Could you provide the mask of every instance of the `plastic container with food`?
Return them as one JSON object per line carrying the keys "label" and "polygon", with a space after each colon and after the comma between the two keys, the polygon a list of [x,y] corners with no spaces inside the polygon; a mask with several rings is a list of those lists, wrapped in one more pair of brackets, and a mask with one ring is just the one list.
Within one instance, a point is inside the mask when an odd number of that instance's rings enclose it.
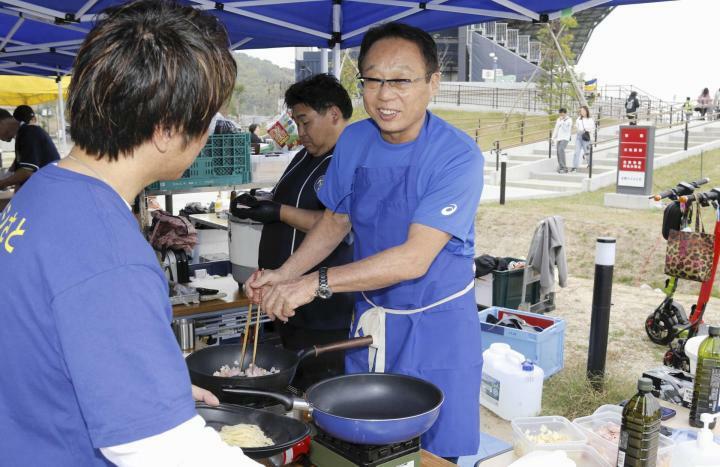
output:
{"label": "plastic container with food", "polygon": [[587,444],[587,437],[580,429],[564,417],[556,416],[544,416],[540,417],[517,418],[511,421],[511,425],[513,432],[513,443],[516,454],[520,457],[536,449],[540,446],[561,446],[565,448],[569,448],[581,446]]}
{"label": "plastic container with food", "polygon": [[[589,416],[575,419],[572,423],[580,428],[587,438],[588,445],[596,449],[602,456],[606,460],[614,465],[617,459],[619,440],[619,436],[622,420],[622,415],[610,411],[601,411]],[[672,439],[660,434],[658,445],[657,467],[670,467],[672,458],[672,447],[674,443]]]}

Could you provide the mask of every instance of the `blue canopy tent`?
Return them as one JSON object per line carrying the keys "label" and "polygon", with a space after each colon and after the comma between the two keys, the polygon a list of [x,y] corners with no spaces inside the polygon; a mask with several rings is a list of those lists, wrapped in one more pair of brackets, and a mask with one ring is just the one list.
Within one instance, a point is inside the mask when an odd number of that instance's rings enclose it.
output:
{"label": "blue canopy tent", "polygon": [[[401,0],[253,0],[218,2],[207,0],[183,0],[182,2],[213,13],[221,19],[228,29],[232,50],[297,46],[311,46],[332,49],[338,55],[341,48],[357,46],[368,28],[379,23],[399,20],[430,31],[499,19],[534,21],[544,21],[556,19],[562,15],[598,6],[610,6],[653,2],[662,0],[435,0],[424,2]],[[0,72],[4,73],[52,76],[70,74],[75,54],[86,34],[105,8],[123,3],[127,0],[0,0]]]}
{"label": "blue canopy tent", "polygon": [[[593,7],[657,2],[665,0],[433,0],[422,2],[403,0],[251,0],[218,2],[207,0],[181,0],[186,4],[208,11],[220,18],[228,30],[232,50],[300,46],[310,46],[332,49],[334,74],[339,75],[340,49],[359,45],[365,31],[377,24],[392,21],[401,21],[431,31],[501,19],[544,22]],[[124,0],[0,0],[0,74],[11,74],[61,77],[71,73],[74,58],[85,36],[104,9],[127,2]],[[59,116],[63,117],[62,100],[58,99]],[[58,97],[63,94],[59,83]]]}

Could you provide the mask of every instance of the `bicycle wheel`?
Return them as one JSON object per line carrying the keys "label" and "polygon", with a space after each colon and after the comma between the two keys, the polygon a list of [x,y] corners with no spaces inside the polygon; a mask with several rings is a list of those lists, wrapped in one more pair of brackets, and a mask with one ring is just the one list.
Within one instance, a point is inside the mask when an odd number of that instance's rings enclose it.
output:
{"label": "bicycle wheel", "polygon": [[674,320],[665,314],[658,310],[647,316],[645,323],[645,331],[652,342],[661,345],[667,345],[674,339],[673,330]]}

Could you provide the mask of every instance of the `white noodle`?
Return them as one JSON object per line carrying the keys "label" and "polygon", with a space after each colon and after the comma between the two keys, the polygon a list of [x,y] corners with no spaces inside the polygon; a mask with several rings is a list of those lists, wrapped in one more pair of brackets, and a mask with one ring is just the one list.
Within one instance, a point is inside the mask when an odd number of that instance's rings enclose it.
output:
{"label": "white noodle", "polygon": [[266,436],[259,426],[252,424],[238,424],[236,425],[227,425],[222,427],[220,431],[220,436],[224,442],[232,446],[237,446],[243,448],[250,448],[271,446],[275,443]]}

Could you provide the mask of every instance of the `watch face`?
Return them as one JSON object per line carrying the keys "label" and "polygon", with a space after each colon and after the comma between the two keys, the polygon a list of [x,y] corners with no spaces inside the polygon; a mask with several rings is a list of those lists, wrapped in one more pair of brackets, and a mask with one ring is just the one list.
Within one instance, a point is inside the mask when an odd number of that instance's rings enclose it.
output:
{"label": "watch face", "polygon": [[323,299],[327,299],[331,297],[333,293],[329,287],[320,286],[316,291],[316,295],[321,298]]}

